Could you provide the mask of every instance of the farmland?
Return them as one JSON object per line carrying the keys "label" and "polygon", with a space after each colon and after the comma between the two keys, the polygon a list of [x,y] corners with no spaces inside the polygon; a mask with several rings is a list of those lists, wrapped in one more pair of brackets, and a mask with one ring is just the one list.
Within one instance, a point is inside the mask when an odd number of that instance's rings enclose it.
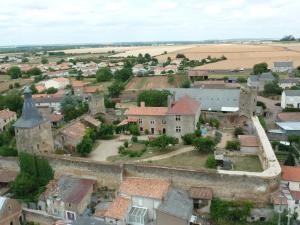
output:
{"label": "farmland", "polygon": [[253,45],[247,44],[208,44],[198,45],[195,47],[176,51],[163,55],[157,57],[159,61],[163,61],[170,57],[174,59],[179,52],[183,54],[190,59],[198,60],[206,58],[207,56],[216,57],[220,57],[223,55],[227,57],[227,60],[198,67],[198,68],[212,70],[230,70],[239,68],[243,68],[247,69],[252,68],[254,64],[261,62],[267,62],[271,68],[274,61],[288,61],[292,60],[296,66],[300,65],[300,44],[287,44],[278,43],[274,44],[259,44]]}

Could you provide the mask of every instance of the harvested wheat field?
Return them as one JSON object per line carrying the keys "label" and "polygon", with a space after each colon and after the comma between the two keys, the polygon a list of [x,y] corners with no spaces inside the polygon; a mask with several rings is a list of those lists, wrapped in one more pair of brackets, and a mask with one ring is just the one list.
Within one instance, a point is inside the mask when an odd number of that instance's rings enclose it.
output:
{"label": "harvested wheat field", "polygon": [[187,49],[175,51],[175,52],[164,55],[158,56],[159,61],[163,61],[167,59],[167,57],[175,58],[178,53],[183,53],[187,57],[191,59],[198,59],[198,60],[208,57],[206,56],[219,57],[223,55],[227,57],[227,60],[205,65],[198,68],[212,70],[229,70],[233,69],[242,68],[248,69],[253,67],[254,64],[262,62],[267,62],[271,69],[274,61],[294,61],[294,65],[296,66],[300,65],[300,44],[278,44],[259,44],[255,45],[245,44],[207,44],[199,45],[195,47]]}
{"label": "harvested wheat field", "polygon": [[155,56],[162,54],[166,51],[169,52],[177,51],[195,47],[197,45],[161,45],[159,46],[142,46],[122,47],[112,47],[94,48],[90,48],[70,49],[64,50],[65,53],[74,54],[95,53],[104,53],[114,51],[117,53],[111,56],[115,57],[119,57],[136,56],[140,53],[145,54],[145,53],[149,53],[150,55]]}

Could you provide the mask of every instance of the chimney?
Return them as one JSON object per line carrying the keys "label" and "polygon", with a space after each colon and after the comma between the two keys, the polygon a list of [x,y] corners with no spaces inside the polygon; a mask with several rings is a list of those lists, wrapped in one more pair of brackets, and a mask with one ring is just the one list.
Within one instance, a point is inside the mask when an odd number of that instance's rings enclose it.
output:
{"label": "chimney", "polygon": [[168,105],[168,109],[171,109],[172,105],[172,96],[170,95],[168,95],[168,103],[167,101]]}
{"label": "chimney", "polygon": [[140,105],[140,107],[145,107],[145,102],[141,102]]}

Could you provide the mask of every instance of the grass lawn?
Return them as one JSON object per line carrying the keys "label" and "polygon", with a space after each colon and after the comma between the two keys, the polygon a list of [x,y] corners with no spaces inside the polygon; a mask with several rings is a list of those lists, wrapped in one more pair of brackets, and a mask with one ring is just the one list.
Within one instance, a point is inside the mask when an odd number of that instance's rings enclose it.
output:
{"label": "grass lawn", "polygon": [[0,75],[0,82],[5,82],[9,80],[10,80],[10,76],[8,75]]}
{"label": "grass lawn", "polygon": [[288,152],[276,152],[275,155],[276,153],[277,160],[278,160],[280,164],[284,164],[284,163],[286,160],[288,156]]}
{"label": "grass lawn", "polygon": [[258,156],[254,156],[251,155],[247,156],[236,156],[230,157],[233,162],[233,169],[237,171],[241,171],[256,172],[262,172],[262,166]]}
{"label": "grass lawn", "polygon": [[155,161],[143,162],[143,164],[172,167],[182,168],[193,169],[201,169],[205,167],[205,163],[207,158],[207,154],[200,154],[200,153],[196,151],[192,151],[190,152],[184,153],[165,159]]}
{"label": "grass lawn", "polygon": [[217,73],[215,74],[209,74],[208,77],[210,79],[223,79],[224,77],[237,78],[241,77],[248,78],[250,75],[251,74],[239,73],[221,74],[222,73],[218,74]]}

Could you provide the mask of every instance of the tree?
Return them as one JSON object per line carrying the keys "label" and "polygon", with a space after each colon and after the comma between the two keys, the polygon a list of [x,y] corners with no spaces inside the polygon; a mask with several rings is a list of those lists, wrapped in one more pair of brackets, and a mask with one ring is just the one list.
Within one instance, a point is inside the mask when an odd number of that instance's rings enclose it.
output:
{"label": "tree", "polygon": [[247,79],[243,77],[239,77],[238,80],[239,83],[246,83],[247,81]]}
{"label": "tree", "polygon": [[265,111],[266,108],[266,104],[264,102],[258,101],[257,102],[257,106],[261,106]]}
{"label": "tree", "polygon": [[25,57],[23,58],[22,59],[22,63],[28,63],[29,61],[30,60],[26,57]]}
{"label": "tree", "polygon": [[23,99],[19,92],[14,93],[5,95],[0,95],[0,110],[5,109],[7,108],[20,114],[23,106]]}
{"label": "tree", "polygon": [[53,87],[51,87],[47,89],[46,92],[48,94],[53,94],[58,92],[58,89]]}
{"label": "tree", "polygon": [[49,63],[48,59],[44,57],[42,57],[41,62],[42,64],[46,64]]}
{"label": "tree", "polygon": [[124,67],[123,69],[119,70],[116,71],[114,77],[115,75],[115,79],[116,79],[123,82],[127,81],[132,75],[133,77],[132,69],[129,67]]}
{"label": "tree", "polygon": [[214,138],[212,138],[208,136],[209,137],[200,137],[194,140],[193,145],[195,149],[196,150],[200,152],[208,153],[209,152],[213,152],[213,151],[215,147],[215,143],[213,139]]}
{"label": "tree", "polygon": [[215,159],[214,155],[209,155],[207,158],[205,165],[206,169],[207,168],[215,169],[217,165],[217,163]]}
{"label": "tree", "polygon": [[182,82],[181,87],[182,88],[190,88],[191,84],[190,80],[188,79],[186,79]]}
{"label": "tree", "polygon": [[9,68],[7,72],[8,75],[10,75],[11,79],[16,79],[22,76],[22,73],[20,68],[16,66],[13,66]]}
{"label": "tree", "polygon": [[284,36],[284,37],[279,40],[281,41],[296,41],[295,37],[292,35],[288,35]]}
{"label": "tree", "polygon": [[264,85],[264,89],[263,93],[265,96],[276,95],[280,95],[282,92],[282,88],[280,87],[276,81],[272,81],[274,82],[270,82]]}
{"label": "tree", "polygon": [[37,88],[36,88],[35,84],[31,84],[30,88],[32,92],[32,94],[37,94],[38,92]]}
{"label": "tree", "polygon": [[164,90],[146,90],[144,91],[143,91],[138,95],[137,100],[138,105],[140,105],[141,102],[145,102],[146,107],[147,106],[156,107],[166,107],[168,104],[168,96],[172,94],[168,91]]}
{"label": "tree", "polygon": [[166,149],[169,145],[173,145],[177,144],[177,139],[173,137],[165,135],[166,134],[164,134],[160,136],[149,142],[150,146],[155,147],[162,151],[166,150]]}
{"label": "tree", "polygon": [[39,68],[35,67],[33,68],[32,68],[25,73],[28,74],[30,76],[35,76],[42,75],[42,72]]}
{"label": "tree", "polygon": [[92,150],[93,146],[93,141],[90,137],[86,136],[84,136],[82,140],[76,147],[76,152],[80,154],[80,155],[84,157],[88,155]]}
{"label": "tree", "polygon": [[177,59],[182,58],[186,58],[184,54],[178,53],[176,56]]}
{"label": "tree", "polygon": [[62,111],[64,115],[64,119],[65,121],[69,121],[78,117],[82,115],[87,112],[88,112],[89,108],[87,103],[82,101],[83,100],[78,97],[74,96],[67,96],[61,101]]}
{"label": "tree", "polygon": [[129,124],[128,126],[128,130],[130,133],[131,134],[137,136],[141,135],[140,134],[139,127],[138,125],[134,123],[135,124]]}
{"label": "tree", "polygon": [[229,140],[228,142],[227,140],[226,147],[224,147],[228,150],[232,151],[233,150],[240,150],[240,144],[239,140]]}
{"label": "tree", "polygon": [[258,75],[256,74],[260,74],[266,72],[267,72],[269,71],[268,66],[268,64],[264,62],[263,63],[255,64],[253,67],[253,74]]}
{"label": "tree", "polygon": [[192,145],[196,137],[195,133],[188,133],[186,134],[181,137],[185,145]]}
{"label": "tree", "polygon": [[113,98],[117,98],[125,88],[124,84],[120,81],[117,80],[113,82],[113,84],[108,87],[109,96]]}
{"label": "tree", "polygon": [[243,135],[244,133],[243,128],[241,127],[236,127],[234,130],[234,134],[236,138],[238,135]]}
{"label": "tree", "polygon": [[295,166],[296,162],[295,164],[295,160],[293,155],[290,151],[288,155],[288,156],[284,163],[284,165],[289,166]]}
{"label": "tree", "polygon": [[111,70],[107,67],[103,67],[105,68],[100,68],[96,73],[96,80],[99,82],[107,81],[111,80],[113,76]]}
{"label": "tree", "polygon": [[113,125],[107,124],[102,124],[98,131],[97,132],[97,138],[104,139],[111,139],[113,137],[114,133],[115,130]]}

